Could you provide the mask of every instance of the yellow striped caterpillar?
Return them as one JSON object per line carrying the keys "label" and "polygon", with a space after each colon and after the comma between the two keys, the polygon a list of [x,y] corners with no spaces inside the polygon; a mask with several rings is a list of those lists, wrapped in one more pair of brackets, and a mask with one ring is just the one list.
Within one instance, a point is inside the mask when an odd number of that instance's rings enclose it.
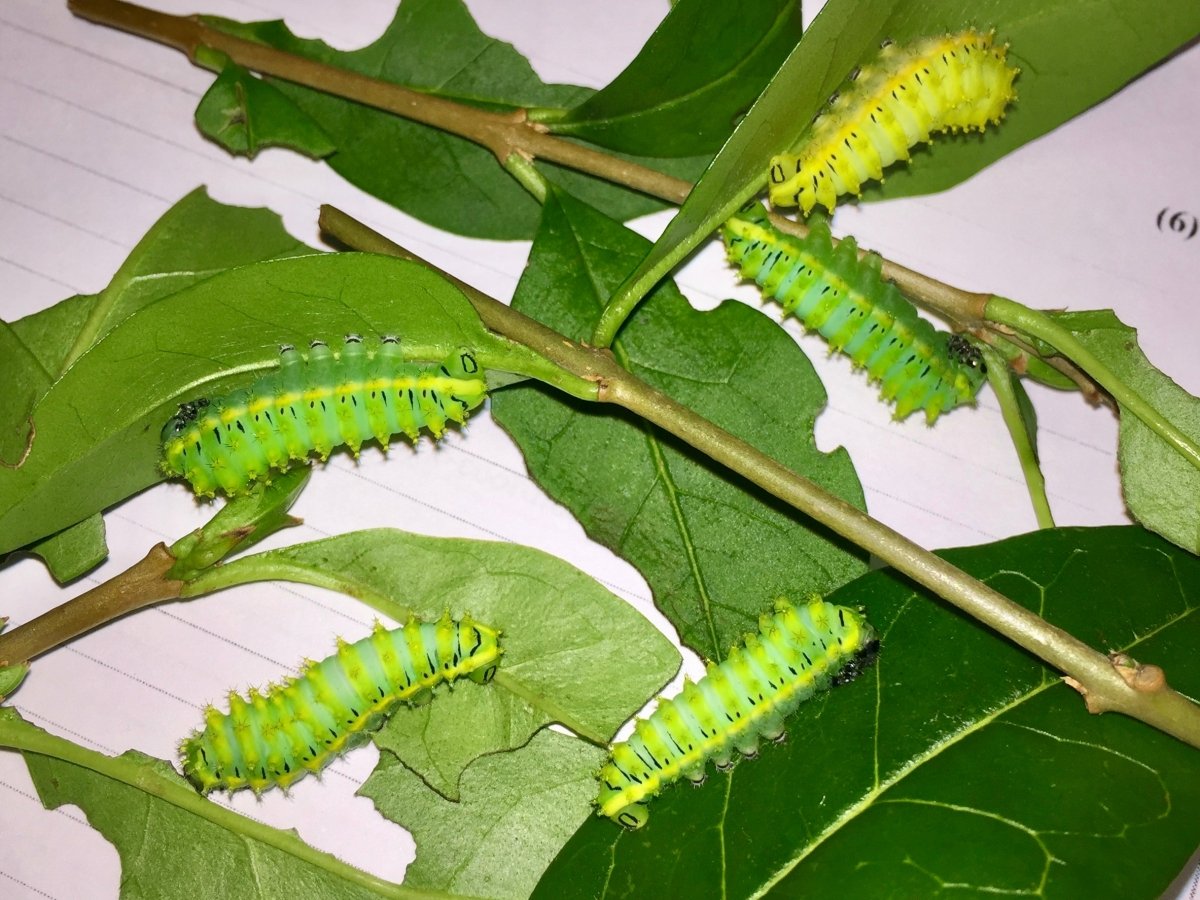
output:
{"label": "yellow striped caterpillar", "polygon": [[377,624],[370,636],[352,644],[340,640],[337,653],[320,662],[307,664],[298,676],[262,692],[252,688],[246,699],[231,691],[228,714],[208,706],[203,727],[181,743],[180,750],[185,775],[203,794],[215,790],[235,791],[249,786],[256,794],[277,785],[286,788],[310,772],[316,773],[338,755],[365,742],[392,709],[402,702],[414,704],[426,699],[435,686],[465,676],[484,684],[494,676],[502,651],[498,644],[499,632],[466,616],[456,622],[447,611],[437,622],[413,620],[391,631]]}
{"label": "yellow striped caterpillar", "polygon": [[762,205],[753,202],[725,223],[721,230],[730,260],[746,279],[756,281],[765,296],[776,300],[810,330],[820,333],[834,350],[848,354],[856,367],[864,368],[870,380],[881,384],[881,398],[896,403],[894,417],[901,420],[918,409],[923,409],[931,426],[939,414],[961,404],[972,404],[987,375],[981,353],[966,338],[934,329],[892,283],[881,278],[879,257],[873,253],[860,260],[854,238],[845,238],[835,249],[827,223],[817,215],[809,222],[809,235],[803,239],[781,232],[771,224]]}
{"label": "yellow striped caterpillar", "polygon": [[798,206],[806,216],[819,203],[832,212],[838,196],[848,193],[858,195],[867,180],[883,180],[883,170],[897,160],[909,160],[909,149],[937,132],[982,129],[989,123],[998,123],[1015,94],[1011,86],[1019,71],[1006,63],[1007,45],[994,46],[994,33],[969,29],[956,34],[923,38],[903,47],[887,41],[875,60],[853,73],[810,127],[807,140],[798,153],[774,156],[769,169],[769,199],[775,207]]}
{"label": "yellow striped caterpillar", "polygon": [[778,741],[784,737],[784,718],[815,692],[852,679],[872,660],[879,646],[873,630],[858,611],[825,602],[815,595],[805,604],[794,606],[782,598],[776,602],[773,613],[761,616],[758,634],[747,635],[742,646],[735,646],[723,663],[709,664],[706,676],[697,683],[687,681],[680,695],[660,702],[650,717],[639,719],[630,738],[613,746],[609,758],[598,774],[597,812],[631,829],[640,828],[648,819],[647,801],[683,776],[698,785],[705,780],[707,763],[711,758],[722,771],[734,765],[734,751],[748,757],[756,754],[760,737]]}
{"label": "yellow striped caterpillar", "polygon": [[232,495],[245,492],[253,481],[267,477],[272,469],[283,470],[314,452],[324,460],[335,447],[346,443],[354,453],[372,437],[386,448],[392,434],[403,433],[415,442],[422,426],[439,438],[449,421],[463,423],[469,411],[484,401],[487,382],[473,353],[461,349],[439,364],[420,364],[405,360],[397,337],[384,337],[377,347],[368,347],[358,335],[348,335],[340,350],[331,350],[323,341],[313,340],[306,355],[287,345],[281,348],[279,369],[258,379],[252,386],[215,399],[201,398],[182,404],[162,430],[163,469],[168,475],[185,477],[199,496],[212,496],[218,489]]}

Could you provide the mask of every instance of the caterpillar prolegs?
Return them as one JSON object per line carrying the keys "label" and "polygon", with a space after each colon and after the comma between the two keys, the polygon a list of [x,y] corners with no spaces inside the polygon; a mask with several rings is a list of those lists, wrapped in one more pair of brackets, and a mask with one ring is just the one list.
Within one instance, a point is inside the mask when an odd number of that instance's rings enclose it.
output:
{"label": "caterpillar prolegs", "polygon": [[897,160],[908,160],[910,147],[929,140],[935,132],[979,129],[1001,120],[1010,101],[1015,97],[1012,84],[1020,70],[1006,64],[1007,45],[994,46],[994,33],[968,29],[957,34],[923,38],[903,47],[888,41],[873,62],[856,71],[810,128],[808,139],[797,154],[782,154],[771,159],[769,200],[775,207],[798,206],[806,216],[817,203],[832,211],[839,196],[847,193],[860,194],[864,182],[883,179],[883,170]]}
{"label": "caterpillar prolegs", "polygon": [[347,444],[356,454],[363,443],[373,438],[386,448],[392,434],[403,433],[415,442],[422,426],[439,438],[449,421],[463,423],[469,411],[481,404],[486,394],[486,381],[474,354],[460,349],[438,365],[405,361],[398,338],[386,336],[377,347],[368,347],[358,335],[348,335],[342,348],[333,350],[320,340],[313,341],[306,354],[286,345],[281,348],[279,368],[246,388],[216,399],[201,398],[182,404],[162,430],[165,473],[186,478],[199,496],[212,496],[218,489],[232,495],[244,492],[252,482],[316,453],[324,460],[336,446]]}
{"label": "caterpillar prolegs", "polygon": [[386,714],[401,702],[414,704],[426,698],[436,685],[466,676],[481,684],[491,680],[500,661],[499,632],[466,616],[456,622],[448,612],[432,623],[413,619],[401,627],[389,630],[377,624],[370,636],[353,644],[339,641],[337,653],[318,663],[309,662],[298,676],[262,692],[252,689],[246,698],[230,693],[228,714],[208,706],[203,727],[181,743],[180,750],[185,775],[203,794],[218,789],[232,792],[247,786],[258,793],[277,785],[285,788],[310,772],[317,772],[336,756],[366,741],[368,732],[380,726]]}
{"label": "caterpillar prolegs", "polygon": [[846,353],[856,366],[865,369],[871,381],[880,383],[882,399],[896,404],[895,419],[901,419],[922,408],[930,425],[939,414],[961,404],[972,404],[987,375],[980,351],[965,338],[934,329],[892,283],[882,278],[880,257],[872,253],[860,260],[854,238],[845,238],[835,249],[827,222],[819,216],[809,221],[809,235],[803,239],[781,232],[771,224],[762,205],[753,202],[725,223],[721,230],[729,258],[745,278],[755,280],[764,295],[779,302],[787,313],[796,316],[807,329],[820,333],[834,350]]}
{"label": "caterpillar prolegs", "polygon": [[797,607],[782,599],[776,602],[773,613],[761,616],[758,633],[746,636],[743,646],[735,646],[723,663],[709,664],[706,676],[697,683],[687,681],[680,695],[661,702],[651,716],[638,720],[631,738],[612,747],[610,757],[599,773],[598,813],[634,830],[648,820],[647,801],[682,776],[699,785],[705,779],[707,762],[712,759],[720,770],[732,766],[735,751],[745,756],[755,756],[760,738],[778,740],[784,736],[784,718],[815,692],[854,678],[873,658],[878,646],[874,631],[858,611],[824,602],[818,595],[807,602]]}

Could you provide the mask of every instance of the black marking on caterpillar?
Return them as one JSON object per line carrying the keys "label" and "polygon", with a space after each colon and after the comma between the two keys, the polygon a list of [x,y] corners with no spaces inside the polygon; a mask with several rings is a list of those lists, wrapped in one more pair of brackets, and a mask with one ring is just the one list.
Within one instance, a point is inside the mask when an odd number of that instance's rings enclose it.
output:
{"label": "black marking on caterpillar", "polygon": [[289,345],[281,346],[279,367],[250,386],[219,398],[199,398],[182,404],[162,430],[165,473],[186,478],[199,496],[212,496],[218,489],[232,495],[244,492],[255,480],[267,477],[272,469],[282,470],[314,453],[324,460],[335,447],[346,443],[356,454],[363,443],[373,438],[386,448],[392,434],[403,433],[415,442],[422,426],[439,438],[449,421],[460,423],[485,397],[486,383],[472,352],[460,349],[439,365],[406,362],[397,338],[385,336],[377,347],[369,347],[359,335],[348,335],[339,351],[331,350],[323,341],[313,340],[306,355]]}
{"label": "black marking on caterpillar", "polygon": [[872,659],[878,644],[873,630],[858,611],[829,604],[816,595],[798,608],[782,599],[775,604],[773,613],[761,616],[758,634],[749,635],[719,664],[709,664],[706,676],[696,684],[686,680],[681,694],[661,702],[651,716],[638,720],[631,738],[612,747],[610,757],[598,774],[597,812],[633,830],[642,826],[648,819],[647,801],[683,776],[697,786],[705,780],[707,761],[712,760],[720,771],[733,766],[735,750],[746,758],[756,755],[760,737],[778,741],[784,737],[784,720],[801,702],[840,679],[845,682]]}
{"label": "black marking on caterpillar", "polygon": [[423,701],[438,684],[466,676],[481,684],[491,680],[500,661],[499,632],[466,616],[456,622],[448,612],[432,623],[413,619],[401,627],[389,630],[377,624],[370,636],[353,644],[339,641],[337,653],[320,662],[306,664],[300,675],[261,693],[253,688],[246,698],[230,693],[228,714],[208,706],[203,727],[180,744],[184,774],[203,794],[216,790],[235,791],[248,786],[258,794],[276,785],[286,788],[310,772],[316,773],[335,757],[365,741],[368,732],[380,726],[388,713],[402,702],[413,704]]}
{"label": "black marking on caterpillar", "polygon": [[956,34],[922,38],[902,47],[886,40],[874,62],[855,70],[815,120],[799,153],[774,156],[769,170],[771,203],[777,207],[798,206],[806,216],[817,203],[832,211],[839,196],[848,193],[859,195],[865,182],[883,179],[883,170],[898,160],[908,160],[910,147],[930,140],[934,132],[982,130],[990,123],[999,123],[1015,94],[1011,86],[1019,71],[1006,63],[1007,45],[994,45],[994,33],[968,29]]}
{"label": "black marking on caterpillar", "polygon": [[826,220],[814,215],[808,236],[802,239],[777,230],[760,204],[752,203],[726,222],[721,231],[731,261],[747,279],[756,281],[764,295],[777,301],[809,329],[820,333],[834,350],[846,353],[857,367],[865,368],[870,380],[881,384],[881,397],[896,404],[895,419],[902,419],[921,408],[931,426],[939,414],[961,404],[972,404],[987,374],[980,351],[962,336],[936,330],[880,272],[881,260],[873,253],[860,260],[854,238],[845,238],[835,249]]}

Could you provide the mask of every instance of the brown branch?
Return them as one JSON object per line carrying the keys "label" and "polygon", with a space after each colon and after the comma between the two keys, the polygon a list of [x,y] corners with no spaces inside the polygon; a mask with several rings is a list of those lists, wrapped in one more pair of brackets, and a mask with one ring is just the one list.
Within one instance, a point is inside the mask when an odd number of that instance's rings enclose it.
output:
{"label": "brown branch", "polygon": [[109,580],[5,634],[0,634],[0,666],[25,662],[73,638],[134,611],[168,600],[178,599],[184,582],[168,578],[167,574],[176,561],[164,544],[159,543],[140,561],[115,578]]}
{"label": "brown branch", "polygon": [[299,56],[231,35],[205,24],[198,16],[174,16],[117,0],[70,0],[68,7],[77,16],[171,46],[186,54],[195,64],[200,47],[217,50],[245,68],[348,99],[466,138],[490,150],[502,164],[514,153],[545,160],[583,171],[676,204],[683,202],[692,187],[691,183],[548,134],[527,121],[523,111],[504,114],[483,110]]}

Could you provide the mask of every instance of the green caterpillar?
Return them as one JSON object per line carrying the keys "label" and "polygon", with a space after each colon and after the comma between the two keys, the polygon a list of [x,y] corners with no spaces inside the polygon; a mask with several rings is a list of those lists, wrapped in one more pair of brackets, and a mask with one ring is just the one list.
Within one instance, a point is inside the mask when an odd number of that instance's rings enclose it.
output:
{"label": "green caterpillar", "polygon": [[832,100],[829,109],[816,118],[799,153],[774,156],[769,169],[771,203],[777,207],[798,206],[806,216],[817,203],[832,211],[838,196],[848,193],[859,194],[865,181],[883,179],[883,170],[897,160],[909,160],[909,149],[937,132],[979,129],[1001,120],[1010,101],[1015,97],[1012,85],[1020,70],[1006,64],[1007,45],[993,46],[994,33],[968,29],[957,34],[922,38],[903,48],[887,41],[875,61],[851,74],[848,83]]}
{"label": "green caterpillar", "polygon": [[735,646],[723,663],[709,664],[706,676],[695,684],[687,680],[681,694],[661,702],[651,716],[638,720],[631,738],[612,747],[610,757],[597,776],[600,785],[596,803],[598,813],[632,829],[640,828],[648,819],[647,800],[684,776],[697,785],[705,781],[707,760],[712,759],[720,770],[732,766],[734,749],[746,757],[756,755],[760,737],[778,741],[784,737],[784,718],[817,691],[852,679],[873,659],[879,645],[872,628],[858,611],[826,603],[817,595],[798,608],[782,599],[774,605],[774,613],[761,616],[758,634],[745,636],[744,646]]}
{"label": "green caterpillar", "polygon": [[415,442],[422,426],[439,438],[449,421],[463,423],[469,411],[483,403],[487,385],[475,356],[468,350],[457,351],[440,364],[426,365],[405,361],[398,338],[385,336],[378,347],[368,348],[358,335],[348,335],[340,351],[331,350],[323,341],[313,340],[306,356],[287,344],[281,348],[279,368],[246,388],[217,399],[201,398],[181,404],[162,431],[164,473],[186,478],[199,496],[212,496],[218,489],[232,496],[246,491],[255,480],[267,477],[272,469],[282,470],[315,452],[323,461],[336,446],[347,444],[356,454],[365,441],[375,438],[385,449],[392,435],[401,432]]}
{"label": "green caterpillar", "polygon": [[252,688],[246,699],[231,691],[228,714],[208,706],[203,727],[179,745],[185,775],[203,794],[216,790],[235,791],[249,786],[257,795],[275,785],[286,788],[310,772],[317,773],[335,757],[367,741],[367,732],[378,728],[387,714],[401,702],[415,704],[427,698],[434,686],[466,676],[481,684],[491,680],[500,661],[499,632],[466,616],[457,622],[447,612],[434,623],[414,619],[391,631],[377,624],[370,636],[353,644],[339,641],[337,653],[318,663],[309,662],[298,676],[262,692]]}
{"label": "green caterpillar", "polygon": [[771,224],[762,206],[754,202],[725,223],[721,230],[729,258],[745,278],[755,280],[765,296],[777,300],[788,314],[796,316],[808,330],[820,332],[833,350],[846,353],[857,367],[865,368],[870,381],[881,383],[881,398],[896,403],[894,418],[902,419],[921,408],[931,426],[939,414],[961,404],[972,404],[987,375],[981,352],[963,337],[936,330],[880,272],[881,259],[873,253],[860,260],[854,238],[847,238],[834,248],[828,225],[820,216],[809,222],[810,233],[804,240],[781,232]]}

